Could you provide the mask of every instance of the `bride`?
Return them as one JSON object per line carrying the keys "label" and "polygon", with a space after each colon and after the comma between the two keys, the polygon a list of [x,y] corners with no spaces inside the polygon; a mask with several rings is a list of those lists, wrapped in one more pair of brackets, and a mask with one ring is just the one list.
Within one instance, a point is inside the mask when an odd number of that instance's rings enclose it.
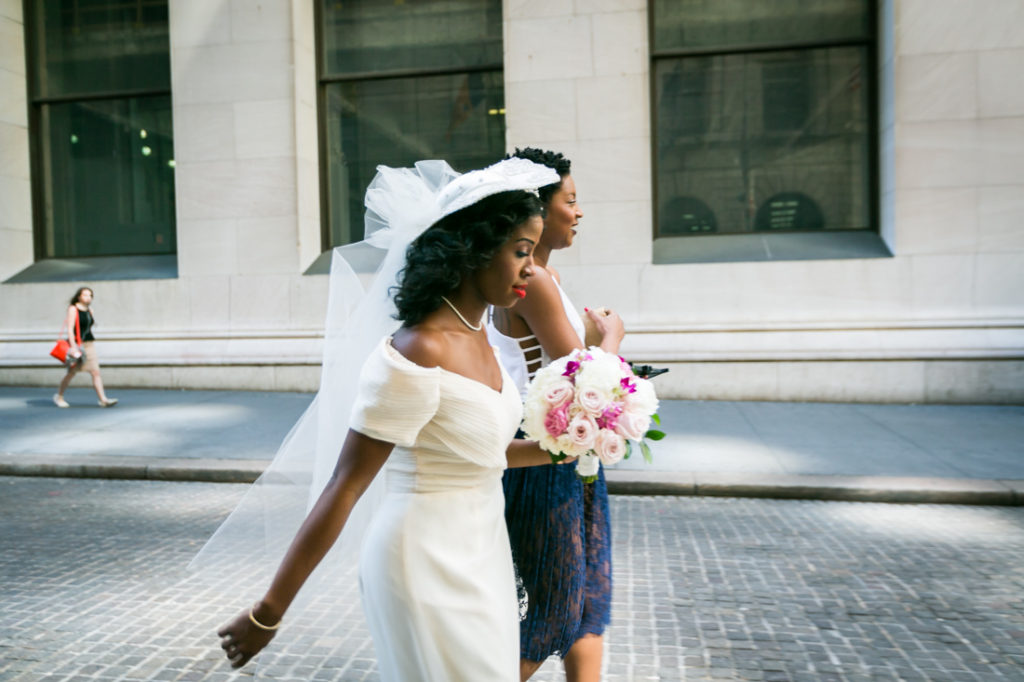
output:
{"label": "bride", "polygon": [[[515,680],[519,679],[518,606],[509,542],[505,526],[501,476],[505,468],[549,463],[549,456],[532,442],[513,440],[522,412],[518,389],[497,360],[481,322],[488,305],[508,307],[523,297],[533,271],[532,252],[542,233],[541,204],[531,189],[558,181],[555,171],[522,159],[511,159],[455,178],[440,189],[424,229],[405,250],[403,240],[397,238],[384,262],[398,250],[402,267],[391,288],[397,329],[379,339],[364,360],[347,432],[331,476],[298,531],[263,597],[218,630],[222,646],[233,667],[242,667],[271,641],[299,590],[338,537],[366,488],[383,484],[386,492],[367,529],[360,556],[360,580],[363,605],[384,680]],[[400,205],[409,181],[415,185],[425,168],[379,169],[384,181],[370,186]]]}

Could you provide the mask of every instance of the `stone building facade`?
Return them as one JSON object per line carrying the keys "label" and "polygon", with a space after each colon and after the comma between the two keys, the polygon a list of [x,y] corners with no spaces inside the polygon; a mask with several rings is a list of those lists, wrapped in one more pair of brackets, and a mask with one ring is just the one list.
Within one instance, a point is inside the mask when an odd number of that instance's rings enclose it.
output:
{"label": "stone building facade", "polygon": [[[330,53],[337,30],[361,30],[363,55],[387,60],[391,45],[423,47],[413,28],[375,42],[372,11],[335,17],[331,6],[299,1],[168,0],[166,15],[168,85],[124,97],[168,97],[170,116],[149,118],[174,145],[162,171],[173,186],[172,237],[147,226],[148,254],[90,255],[81,236],[75,253],[56,254],[57,230],[63,198],[53,148],[58,113],[71,96],[47,94],[38,74],[54,42],[20,1],[0,5],[0,383],[55,386],[62,370],[47,356],[69,296],[79,284],[93,287],[104,379],[114,386],[316,390],[325,298],[324,254],[354,228],[342,226],[356,186],[381,144],[410,155],[452,153],[467,169],[502,151],[528,145],[559,150],[571,159],[584,217],[575,247],[554,256],[567,290],[577,305],[619,310],[628,326],[624,355],[673,370],[657,380],[664,397],[704,399],[935,402],[1019,402],[1024,400],[1024,90],[1015,85],[1024,69],[1024,4],[1015,0],[883,0],[862,3],[861,28],[827,17],[805,17],[807,36],[781,34],[769,15],[750,21],[745,1],[565,0],[433,3],[463,14],[430,25],[441,35],[481,34],[453,51],[439,37],[415,55],[424,65],[398,64],[387,77],[344,67],[357,51]],[[437,135],[416,127],[438,96],[451,119]],[[122,202],[125,207],[170,187],[148,174]],[[105,91],[74,101],[94,114],[101,109]],[[839,19],[859,3],[828,0]],[[104,199],[76,203],[102,215]]]}

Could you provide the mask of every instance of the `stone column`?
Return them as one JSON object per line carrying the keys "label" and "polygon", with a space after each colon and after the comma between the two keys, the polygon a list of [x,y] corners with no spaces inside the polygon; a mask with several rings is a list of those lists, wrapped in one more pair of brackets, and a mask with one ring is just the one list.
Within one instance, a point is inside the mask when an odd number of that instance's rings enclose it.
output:
{"label": "stone column", "polygon": [[0,282],[33,263],[32,214],[31,204],[26,67],[22,2],[7,2],[0,5]]}
{"label": "stone column", "polygon": [[645,0],[607,0],[599,2],[508,0],[504,3],[507,148],[534,146],[561,152],[573,162],[572,171],[584,217],[578,244],[552,257],[566,273],[567,288],[579,306],[606,306],[629,311],[639,310],[638,272],[651,261],[651,181],[647,17]]}
{"label": "stone column", "polygon": [[292,317],[292,284],[320,251],[313,24],[311,3],[283,0],[260,2],[170,0],[170,16],[179,271],[189,290],[192,328],[265,329]]}

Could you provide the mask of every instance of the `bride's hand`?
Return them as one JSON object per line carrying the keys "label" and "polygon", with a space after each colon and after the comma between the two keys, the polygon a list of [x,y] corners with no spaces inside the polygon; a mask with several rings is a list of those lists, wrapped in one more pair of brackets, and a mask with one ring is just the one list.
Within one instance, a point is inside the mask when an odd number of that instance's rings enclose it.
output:
{"label": "bride's hand", "polygon": [[272,630],[263,629],[254,624],[250,618],[251,610],[246,610],[220,628],[217,632],[218,636],[222,638],[221,645],[233,668],[240,668],[264,648],[266,647],[276,634],[276,628]]}

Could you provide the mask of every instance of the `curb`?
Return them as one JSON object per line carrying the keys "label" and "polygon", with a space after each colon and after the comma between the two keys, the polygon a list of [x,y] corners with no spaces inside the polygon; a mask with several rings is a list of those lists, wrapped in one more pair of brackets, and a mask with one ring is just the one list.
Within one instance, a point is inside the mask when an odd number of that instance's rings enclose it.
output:
{"label": "curb", "polygon": [[135,456],[90,456],[73,459],[59,456],[16,456],[0,453],[0,475],[5,476],[118,479],[125,480],[149,480],[193,482],[240,483],[252,483],[258,478],[268,464],[266,460],[221,459],[159,458]]}
{"label": "curb", "polygon": [[[757,474],[605,470],[609,494],[636,496],[659,496],[731,497],[922,504],[951,504],[1024,506],[1024,479],[964,479],[921,477]],[[83,478],[250,484],[258,478],[268,464],[267,460],[225,459],[157,458],[134,456],[91,456],[74,459],[60,456],[18,456],[0,453],[0,476]]]}
{"label": "curb", "polygon": [[690,473],[605,470],[609,493],[623,495],[671,495],[717,497],[734,497],[927,504],[960,504],[1018,506],[1024,505],[1024,480],[973,479],[922,477],[708,473]]}

